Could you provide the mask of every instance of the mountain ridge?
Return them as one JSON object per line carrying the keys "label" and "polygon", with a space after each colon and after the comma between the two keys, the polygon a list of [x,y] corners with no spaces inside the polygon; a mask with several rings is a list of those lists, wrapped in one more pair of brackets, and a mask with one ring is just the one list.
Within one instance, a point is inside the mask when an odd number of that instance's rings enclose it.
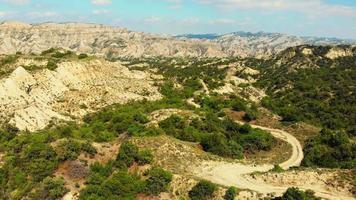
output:
{"label": "mountain ridge", "polygon": [[[347,44],[352,43],[352,41],[337,39],[309,38],[305,38],[283,34],[258,32],[259,33],[240,32],[236,32],[219,36],[212,34],[201,35],[202,39],[187,38],[131,31],[127,29],[100,24],[78,23],[57,23],[49,22],[37,24],[28,24],[20,22],[4,22],[0,24],[0,37],[2,40],[0,43],[0,54],[13,54],[17,52],[30,53],[40,53],[45,50],[52,48],[62,48],[81,53],[85,53],[98,56],[102,56],[106,58],[131,57],[153,57],[157,56],[176,57],[250,57],[267,58],[289,47],[306,44],[317,45],[330,45]],[[204,39],[204,37],[208,37],[216,39]]]}

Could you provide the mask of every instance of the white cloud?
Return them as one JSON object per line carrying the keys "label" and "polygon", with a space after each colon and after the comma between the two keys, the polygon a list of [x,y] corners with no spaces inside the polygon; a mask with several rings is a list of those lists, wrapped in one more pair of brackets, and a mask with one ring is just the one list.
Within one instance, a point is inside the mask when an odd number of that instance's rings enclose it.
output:
{"label": "white cloud", "polygon": [[163,0],[163,1],[168,3],[172,5],[169,6],[169,10],[170,9],[174,10],[179,9],[183,7],[183,3],[182,0]]}
{"label": "white cloud", "polygon": [[161,18],[154,16],[152,16],[144,20],[145,23],[151,23],[149,24],[161,22],[163,20]]}
{"label": "white cloud", "polygon": [[96,15],[106,14],[110,14],[112,12],[110,10],[104,9],[100,9],[98,10],[94,10],[92,13]]}
{"label": "white cloud", "polygon": [[59,15],[58,13],[50,11],[46,11],[48,12],[33,12],[27,13],[28,16],[32,18],[42,18],[55,17]]}
{"label": "white cloud", "polygon": [[211,24],[235,24],[236,22],[235,20],[231,19],[215,19],[217,20],[212,20],[208,22]]}
{"label": "white cloud", "polygon": [[180,23],[187,25],[192,25],[197,24],[201,22],[199,18],[188,18],[180,20]]}
{"label": "white cloud", "polygon": [[29,3],[31,1],[27,0],[0,0],[0,2],[2,2],[14,5],[24,5]]}
{"label": "white cloud", "polygon": [[352,15],[356,15],[356,7],[337,5],[328,4],[320,0],[195,0],[198,2],[204,4],[209,4],[225,10],[231,10],[256,9],[262,11],[295,11],[305,13],[311,15],[345,15],[347,16]]}
{"label": "white cloud", "polygon": [[0,17],[6,17],[10,15],[11,13],[10,12],[0,11]]}
{"label": "white cloud", "polygon": [[91,0],[91,3],[95,5],[108,5],[112,3],[112,0]]}

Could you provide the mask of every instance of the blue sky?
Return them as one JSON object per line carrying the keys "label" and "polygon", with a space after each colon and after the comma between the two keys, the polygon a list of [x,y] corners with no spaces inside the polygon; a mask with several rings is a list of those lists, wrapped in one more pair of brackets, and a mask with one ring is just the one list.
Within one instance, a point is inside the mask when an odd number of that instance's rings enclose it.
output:
{"label": "blue sky", "polygon": [[50,21],[59,22],[84,22],[99,23],[123,27],[137,31],[171,34],[196,33],[225,33],[237,31],[252,31],[279,32],[307,36],[324,36],[356,39],[356,0],[0,0],[0,21],[7,20],[13,20],[31,23],[37,23]]}

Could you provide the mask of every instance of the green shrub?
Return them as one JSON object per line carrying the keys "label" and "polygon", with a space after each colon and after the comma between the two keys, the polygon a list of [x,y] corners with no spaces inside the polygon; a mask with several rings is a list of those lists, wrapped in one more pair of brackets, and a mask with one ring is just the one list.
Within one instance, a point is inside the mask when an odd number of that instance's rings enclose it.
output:
{"label": "green shrub", "polygon": [[54,70],[58,67],[56,62],[55,62],[51,60],[49,60],[46,66],[46,68],[50,70]]}
{"label": "green shrub", "polygon": [[234,200],[236,196],[236,188],[234,187],[229,187],[226,191],[224,196],[224,200]]}
{"label": "green shrub", "polygon": [[53,53],[57,50],[53,48],[49,48],[51,49],[46,50],[41,53],[41,55],[45,55]]}
{"label": "green shrub", "polygon": [[288,188],[286,192],[284,193],[282,197],[277,197],[273,199],[278,200],[319,200],[321,199],[315,196],[313,191],[309,190],[305,191],[305,192],[298,189],[299,188],[291,187],[293,188]]}
{"label": "green shrub", "polygon": [[167,191],[169,183],[172,181],[172,175],[170,172],[166,171],[163,169],[158,167],[154,167],[148,171],[148,175],[149,177],[146,181],[146,183],[145,192],[149,194],[157,195],[161,193],[162,192]]}
{"label": "green shrub", "polygon": [[284,172],[285,170],[281,167],[278,165],[274,165],[274,168],[270,171],[279,173],[281,172]]}
{"label": "green shrub", "polygon": [[48,177],[42,181],[39,191],[38,189],[34,194],[30,195],[35,199],[36,199],[57,200],[62,198],[69,190],[66,188],[65,187],[65,183],[63,179],[60,179]]}
{"label": "green shrub", "polygon": [[137,161],[139,165],[143,165],[148,164],[152,162],[154,157],[153,158],[153,153],[152,155],[151,151],[147,150],[141,150],[140,152],[139,150],[137,157]]}
{"label": "green shrub", "polygon": [[125,142],[120,145],[119,153],[117,159],[117,160],[122,161],[127,165],[125,166],[131,166],[136,160],[136,158],[138,154],[138,147],[133,144],[129,142]]}
{"label": "green shrub", "polygon": [[203,200],[209,198],[213,196],[213,194],[217,188],[218,187],[214,184],[208,181],[204,180],[202,180],[191,189],[188,194],[189,194],[189,197],[193,200]]}
{"label": "green shrub", "polygon": [[87,142],[84,142],[86,143],[81,144],[81,150],[87,153],[92,156],[94,156],[97,152],[97,150],[95,148],[91,143]]}
{"label": "green shrub", "polygon": [[73,140],[66,140],[61,142],[60,142],[58,146],[56,147],[56,151],[58,155],[58,158],[63,161],[66,160],[75,160],[79,156],[81,149],[81,145],[80,143]]}
{"label": "green shrub", "polygon": [[78,55],[78,59],[84,59],[88,57],[88,55],[84,53],[82,53]]}
{"label": "green shrub", "polygon": [[129,142],[125,142],[121,144],[119,151],[119,153],[116,160],[122,162],[128,167],[129,167],[135,162],[136,162],[141,165],[145,164],[149,164],[153,159],[153,155],[152,154],[150,151],[146,150],[139,151],[138,147],[135,145]]}
{"label": "green shrub", "polygon": [[244,150],[246,151],[255,152],[253,151],[263,150],[265,151],[270,150],[275,143],[276,140],[275,139],[271,134],[263,130],[259,129],[253,129],[247,134],[242,134],[238,140],[241,141],[238,143],[242,144]]}
{"label": "green shrub", "polygon": [[201,144],[204,150],[225,157],[229,157],[237,159],[241,159],[243,156],[242,151],[242,147],[238,144],[232,140],[228,141],[224,135],[218,133],[214,133],[210,135],[205,137],[202,139]]}
{"label": "green shrub", "polygon": [[244,114],[243,119],[248,122],[252,121],[257,119],[258,115],[258,113],[254,111],[250,110],[246,110],[248,111]]}
{"label": "green shrub", "polygon": [[236,97],[232,102],[232,109],[235,111],[245,111],[247,109],[247,105],[246,101],[243,100],[243,99]]}

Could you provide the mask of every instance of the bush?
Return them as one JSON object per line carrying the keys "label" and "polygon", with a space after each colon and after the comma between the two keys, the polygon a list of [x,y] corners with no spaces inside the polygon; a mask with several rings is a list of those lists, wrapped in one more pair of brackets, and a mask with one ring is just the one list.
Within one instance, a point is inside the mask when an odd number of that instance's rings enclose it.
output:
{"label": "bush", "polygon": [[228,190],[226,190],[224,197],[225,200],[234,200],[236,196],[236,188],[234,187],[229,187]]}
{"label": "bush", "polygon": [[97,152],[98,151],[94,148],[96,147],[93,147],[91,143],[87,142],[82,144],[81,145],[81,150],[87,153],[92,156],[94,156]]}
{"label": "bush", "polygon": [[54,200],[61,199],[69,190],[64,186],[65,184],[64,180],[55,178],[48,177],[44,179],[39,190],[37,190],[34,194],[30,195],[33,196],[33,199],[39,199]]}
{"label": "bush", "polygon": [[151,151],[147,150],[142,150],[138,152],[137,159],[138,164],[141,165],[148,164],[152,162],[154,157],[153,158],[153,153],[152,155]]}
{"label": "bush", "polygon": [[224,157],[228,157],[237,159],[241,159],[243,156],[242,151],[242,147],[238,144],[232,140],[227,140],[225,136],[219,133],[213,133],[213,134],[206,137],[201,141],[201,144],[204,150]]}
{"label": "bush", "polygon": [[193,200],[203,200],[205,199],[213,196],[213,194],[217,188],[217,186],[209,181],[203,180],[202,180],[191,189],[188,194],[189,194],[189,197]]}
{"label": "bush", "polygon": [[145,192],[149,194],[157,195],[161,193],[162,192],[167,191],[169,183],[172,181],[172,175],[170,172],[166,171],[163,169],[158,167],[154,167],[148,171],[149,178],[146,181],[146,183]]}
{"label": "bush", "polygon": [[279,173],[281,172],[284,172],[285,170],[281,167],[278,165],[274,165],[274,168],[270,171]]}
{"label": "bush", "polygon": [[241,135],[239,139],[237,140],[241,141],[238,143],[242,144],[244,150],[252,152],[260,150],[265,150],[263,151],[270,150],[275,143],[276,140],[275,139],[271,134],[263,130],[259,129],[252,129],[250,133]]}
{"label": "bush", "polygon": [[46,66],[47,68],[47,69],[51,70],[55,70],[58,66],[56,65],[58,64],[53,61],[49,60]]}
{"label": "bush", "polygon": [[273,199],[278,200],[319,200],[321,199],[315,196],[313,191],[309,190],[305,191],[305,192],[298,189],[299,188],[291,187],[293,188],[288,188],[286,192],[284,193],[282,197],[277,197]]}
{"label": "bush", "polygon": [[244,114],[243,119],[244,120],[248,122],[252,121],[257,119],[258,115],[259,114],[255,111],[251,110],[246,110],[248,111]]}
{"label": "bush", "polygon": [[135,145],[129,142],[124,142],[120,147],[119,153],[116,160],[122,162],[128,167],[129,167],[135,162],[136,162],[141,165],[145,164],[149,164],[153,160],[153,156],[151,152],[147,150],[145,150],[139,151],[138,147]]}
{"label": "bush", "polygon": [[136,158],[138,154],[138,147],[133,144],[129,142],[125,142],[120,145],[119,153],[117,159],[117,160],[122,161],[129,167],[130,166],[136,161]]}
{"label": "bush", "polygon": [[247,104],[243,99],[236,97],[238,98],[235,98],[232,102],[232,109],[235,111],[245,111],[247,108]]}
{"label": "bush", "polygon": [[84,200],[90,199],[94,200],[101,199],[99,200],[114,199],[135,199],[137,193],[141,192],[144,186],[144,182],[139,179],[139,177],[130,175],[126,172],[121,171],[114,173],[109,179],[103,179],[100,184],[94,185],[89,185],[84,189],[80,192],[79,199]]}
{"label": "bush", "polygon": [[56,151],[58,155],[58,158],[63,161],[68,160],[75,160],[79,156],[81,149],[81,145],[80,143],[73,140],[67,140],[63,141],[57,146]]}
{"label": "bush", "polygon": [[88,57],[88,55],[84,53],[82,53],[78,55],[78,59],[84,59]]}

